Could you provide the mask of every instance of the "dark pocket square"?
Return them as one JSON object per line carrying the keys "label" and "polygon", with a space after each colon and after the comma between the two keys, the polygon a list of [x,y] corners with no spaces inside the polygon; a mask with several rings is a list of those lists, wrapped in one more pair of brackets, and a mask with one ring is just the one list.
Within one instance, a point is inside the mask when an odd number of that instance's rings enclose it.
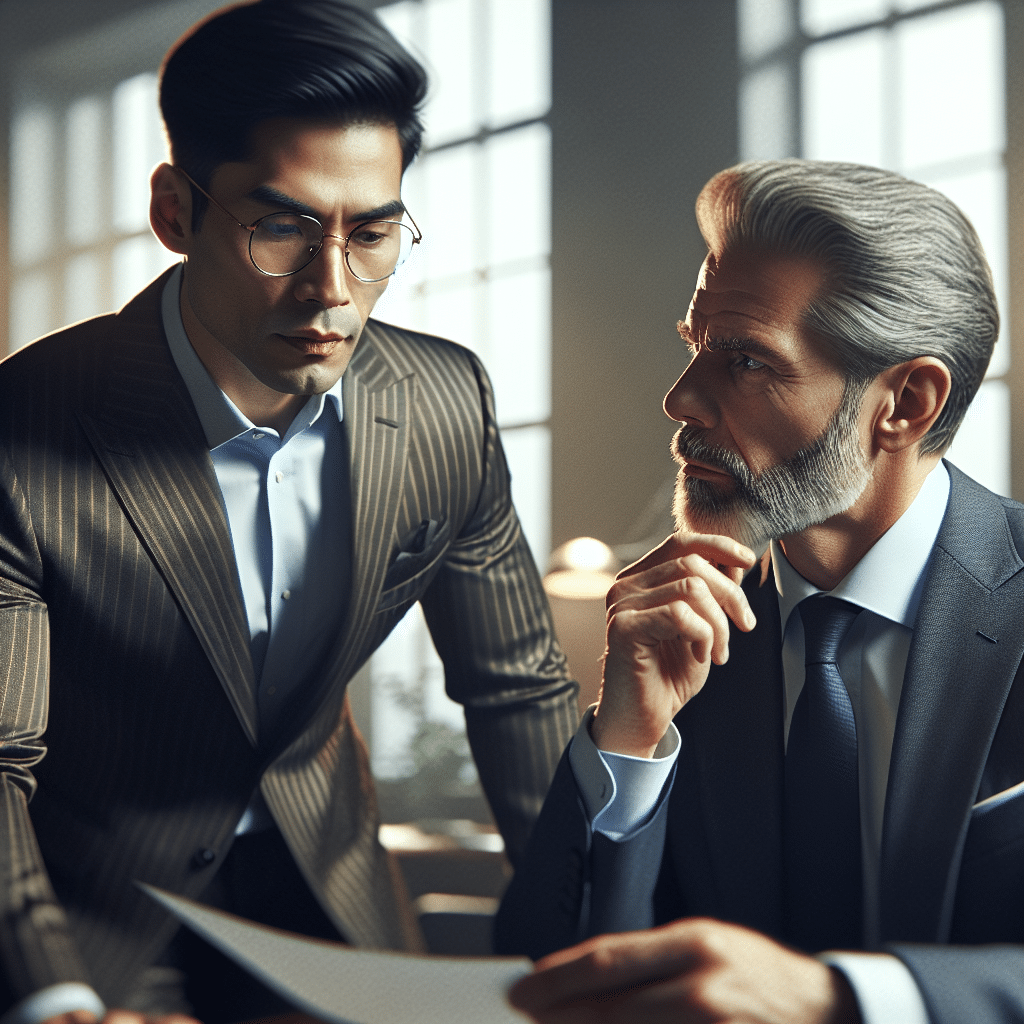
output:
{"label": "dark pocket square", "polygon": [[385,592],[404,583],[431,565],[446,545],[450,534],[450,525],[447,519],[441,520],[424,519],[419,526],[404,538],[401,548],[386,573],[382,588]]}

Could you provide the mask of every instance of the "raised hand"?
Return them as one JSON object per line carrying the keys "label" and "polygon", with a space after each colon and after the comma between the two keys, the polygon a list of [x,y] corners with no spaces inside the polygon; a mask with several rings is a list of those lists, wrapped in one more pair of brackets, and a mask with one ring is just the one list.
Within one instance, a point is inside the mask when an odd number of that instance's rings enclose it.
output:
{"label": "raised hand", "polygon": [[675,533],[637,563],[622,571],[607,596],[607,644],[602,691],[590,732],[599,749],[649,758],[674,716],[704,685],[712,662],[720,665],[728,659],[729,619],[746,632],[756,623],[740,583],[744,571],[754,565],[755,555],[747,548],[724,536]]}

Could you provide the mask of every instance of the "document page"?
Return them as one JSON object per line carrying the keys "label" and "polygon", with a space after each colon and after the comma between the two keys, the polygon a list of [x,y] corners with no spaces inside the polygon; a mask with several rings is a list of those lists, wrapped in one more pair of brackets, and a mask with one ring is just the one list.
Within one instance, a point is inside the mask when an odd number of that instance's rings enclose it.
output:
{"label": "document page", "polygon": [[362,950],[271,929],[139,882],[144,890],[180,920],[298,1008],[334,1024],[522,1024],[529,1019],[508,1005],[505,994],[511,984],[531,971],[531,962],[524,958],[454,958]]}

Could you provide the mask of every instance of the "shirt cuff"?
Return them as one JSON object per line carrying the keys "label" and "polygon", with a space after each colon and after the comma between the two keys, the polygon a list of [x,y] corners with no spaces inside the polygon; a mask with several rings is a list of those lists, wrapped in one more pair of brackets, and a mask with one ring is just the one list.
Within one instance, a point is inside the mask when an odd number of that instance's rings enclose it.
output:
{"label": "shirt cuff", "polygon": [[864,1024],[929,1024],[929,1017],[920,991],[910,971],[897,957],[887,954],[875,954],[840,952],[827,952],[817,956],[820,961],[841,971],[853,989]]}
{"label": "shirt cuff", "polygon": [[99,1020],[105,1015],[106,1008],[95,991],[86,984],[69,982],[57,984],[40,990],[25,998],[16,1004],[0,1017],[0,1024],[40,1024],[53,1016],[80,1010],[92,1011]]}
{"label": "shirt cuff", "polygon": [[602,751],[595,746],[589,731],[589,724],[593,717],[595,706],[591,706],[584,715],[569,750],[569,761],[593,829],[619,841],[626,839],[637,832],[649,819],[658,805],[660,795],[674,767],[680,748],[680,735],[672,722],[650,759]]}

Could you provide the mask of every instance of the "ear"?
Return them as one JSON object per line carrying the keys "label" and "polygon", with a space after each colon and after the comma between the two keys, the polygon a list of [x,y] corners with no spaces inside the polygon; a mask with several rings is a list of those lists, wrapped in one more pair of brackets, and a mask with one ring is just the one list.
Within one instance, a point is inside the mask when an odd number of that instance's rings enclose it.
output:
{"label": "ear", "polygon": [[932,356],[922,356],[883,371],[875,381],[882,386],[885,399],[874,425],[874,439],[881,449],[892,454],[903,451],[918,443],[927,433],[945,406],[951,390],[951,375],[947,365]]}
{"label": "ear", "polygon": [[192,237],[191,224],[191,190],[187,182],[170,164],[161,163],[154,171],[151,177],[150,223],[154,232],[161,243],[173,253],[188,254]]}

